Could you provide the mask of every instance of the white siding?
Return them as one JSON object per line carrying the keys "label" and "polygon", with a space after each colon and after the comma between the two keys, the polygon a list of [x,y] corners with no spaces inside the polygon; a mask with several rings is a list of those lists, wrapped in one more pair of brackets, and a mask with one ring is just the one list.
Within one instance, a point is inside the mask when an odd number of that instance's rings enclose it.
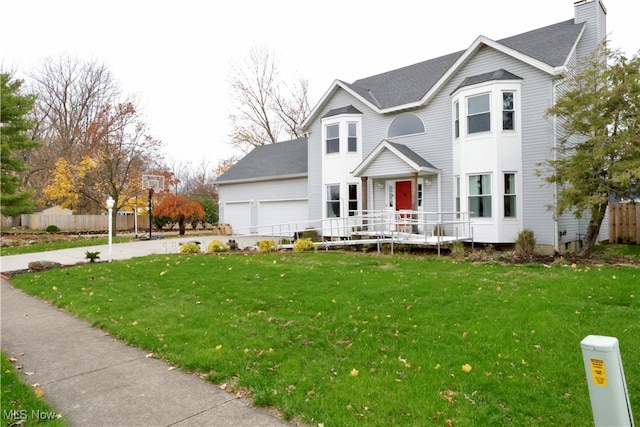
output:
{"label": "white siding", "polygon": [[[261,202],[268,201],[273,202],[298,200],[307,202],[307,178],[293,178],[281,180],[251,182],[219,185],[220,211],[220,222],[231,224],[234,230],[239,227],[254,227],[265,224],[259,224],[259,207]],[[300,221],[300,216],[297,212],[291,217],[291,221]],[[231,205],[232,213],[228,212]],[[284,214],[283,219],[288,218]]]}

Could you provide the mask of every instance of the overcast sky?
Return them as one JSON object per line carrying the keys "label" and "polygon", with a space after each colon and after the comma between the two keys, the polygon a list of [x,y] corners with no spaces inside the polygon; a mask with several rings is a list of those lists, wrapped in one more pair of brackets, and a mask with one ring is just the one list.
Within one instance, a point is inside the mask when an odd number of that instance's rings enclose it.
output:
{"label": "overcast sky", "polygon": [[[281,73],[307,79],[310,87],[310,100],[313,106],[337,78],[348,82],[467,48],[480,34],[495,40],[574,18],[573,0],[287,0],[0,0],[0,64],[3,70],[15,71],[20,79],[27,72],[36,70],[46,58],[70,55],[104,64],[109,68],[125,93],[137,96],[152,135],[164,142],[167,163],[208,160],[212,166],[235,152],[228,143],[230,103],[227,78],[231,64],[242,62],[252,47],[264,47],[275,52]],[[640,0],[605,0],[608,33],[613,46],[631,55],[640,49]]]}

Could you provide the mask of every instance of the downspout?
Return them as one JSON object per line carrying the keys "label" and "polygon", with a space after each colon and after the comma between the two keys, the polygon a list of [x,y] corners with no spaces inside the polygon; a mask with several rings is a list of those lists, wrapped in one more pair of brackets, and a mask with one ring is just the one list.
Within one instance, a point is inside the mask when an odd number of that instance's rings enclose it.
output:
{"label": "downspout", "polygon": [[442,211],[442,185],[441,181],[442,173],[439,169],[437,175],[436,173],[437,185],[437,209],[439,213],[439,220],[441,223],[442,219],[441,215]]}
{"label": "downspout", "polygon": [[[553,182],[553,191],[554,213],[553,211],[554,236],[553,240],[554,244],[554,252],[560,253],[560,239],[559,234],[558,219],[556,215],[557,201],[558,190],[557,187],[557,183]],[[555,115],[553,117],[553,160],[555,161],[557,158],[557,119]],[[555,80],[552,85],[552,102],[554,106],[555,104],[557,93],[557,85],[559,84],[559,80]]]}

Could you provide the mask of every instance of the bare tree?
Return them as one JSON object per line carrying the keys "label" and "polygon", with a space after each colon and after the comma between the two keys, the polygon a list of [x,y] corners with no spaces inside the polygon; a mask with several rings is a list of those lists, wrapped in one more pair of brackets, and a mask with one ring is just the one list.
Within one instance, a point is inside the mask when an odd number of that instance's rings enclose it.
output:
{"label": "bare tree", "polygon": [[130,204],[142,191],[140,187],[142,174],[154,167],[162,144],[148,134],[146,125],[140,120],[140,116],[131,103],[105,106],[85,132],[86,145],[80,162],[70,164],[65,157],[61,157],[64,163],[57,162],[58,167],[54,179],[45,189],[45,193],[57,202],[73,206],[76,211],[97,212],[105,209],[105,196],[111,196],[115,201],[116,211]]}
{"label": "bare tree", "polygon": [[246,152],[250,151],[253,147],[278,142],[285,135],[292,139],[303,135],[300,126],[309,113],[308,92],[308,81],[301,79],[289,86],[283,83],[280,77],[277,64],[272,53],[264,48],[253,48],[244,62],[240,65],[232,66],[232,72],[229,81],[235,103],[234,111],[229,117],[232,123],[231,144]]}
{"label": "bare tree", "polygon": [[106,105],[115,104],[120,95],[120,89],[106,66],[93,62],[83,62],[78,58],[67,56],[56,58],[48,58],[43,61],[41,68],[29,74],[32,92],[37,95],[34,113],[36,123],[33,130],[33,137],[43,142],[41,147],[29,153],[25,160],[31,171],[26,180],[27,185],[36,190],[38,198],[43,199],[42,190],[50,181],[55,162],[62,157],[72,162],[79,161],[87,147],[87,130],[103,111]]}

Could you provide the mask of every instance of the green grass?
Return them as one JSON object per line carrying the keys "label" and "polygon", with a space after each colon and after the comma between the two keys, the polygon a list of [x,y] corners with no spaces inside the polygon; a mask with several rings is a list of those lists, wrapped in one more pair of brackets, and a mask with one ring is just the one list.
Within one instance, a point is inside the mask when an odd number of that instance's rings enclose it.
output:
{"label": "green grass", "polygon": [[[0,249],[2,256],[6,256],[31,253],[45,252],[63,249],[90,246],[104,245],[108,244],[108,237],[93,237],[83,238],[71,238],[68,240],[56,240],[34,243],[29,245],[13,246],[5,246]],[[112,241],[115,243],[131,242],[134,238],[126,236],[115,236]]]}
{"label": "green grass", "polygon": [[598,256],[602,256],[604,258],[615,258],[619,257],[628,258],[640,258],[640,244],[601,244],[595,246],[593,251],[594,255]]}
{"label": "green grass", "polygon": [[[24,383],[13,365],[9,360],[7,355],[3,352],[0,353],[1,381],[2,385],[1,390],[1,400],[0,405],[2,412],[0,426],[6,427],[12,425],[32,426],[35,425],[58,426],[62,427],[68,425],[44,399],[42,396],[38,397],[35,389]],[[22,424],[15,424],[24,421]]]}
{"label": "green grass", "polygon": [[468,426],[505,425],[593,425],[580,341],[589,334],[618,337],[633,409],[640,412],[640,302],[640,269],[632,267],[514,265],[457,263],[445,258],[371,255],[321,252],[313,254],[205,255],[179,254],[147,257],[107,264],[90,264],[13,277],[13,284],[79,316],[132,344],[144,348],[186,370],[204,373],[214,383],[227,384],[227,389],[247,393],[256,405],[277,407],[287,419],[296,418],[310,425],[416,426],[452,424]]}

